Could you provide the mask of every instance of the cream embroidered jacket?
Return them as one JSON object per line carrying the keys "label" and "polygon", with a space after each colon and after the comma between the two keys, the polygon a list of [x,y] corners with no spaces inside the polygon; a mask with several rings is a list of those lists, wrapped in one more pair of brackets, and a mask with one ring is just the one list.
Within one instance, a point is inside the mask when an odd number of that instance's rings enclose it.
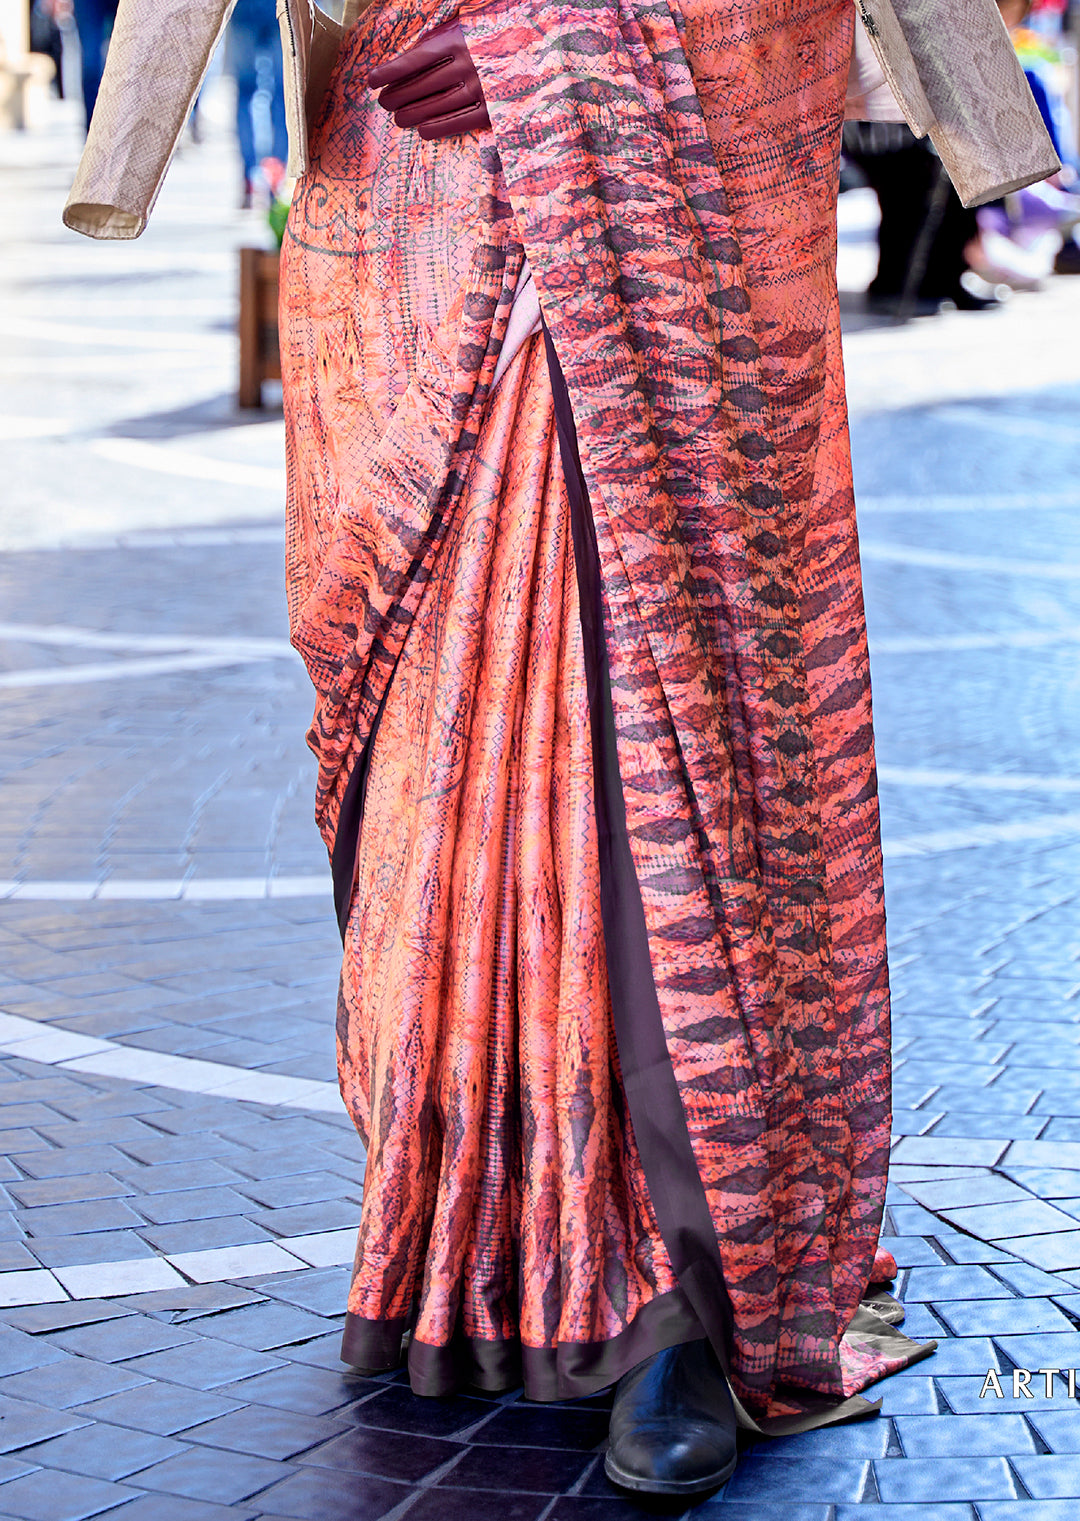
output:
{"label": "cream embroidered jacket", "polygon": [[[930,135],[965,205],[976,205],[1052,174],[1060,166],[994,0],[856,0],[859,15],[847,111],[850,118],[906,120],[918,136]],[[98,238],[133,238],[142,232],[212,57],[236,0],[120,0],[100,93],[85,150],[63,216],[67,226]],[[344,30],[350,26],[366,0],[348,0],[344,24],[333,23],[307,0],[278,0],[284,58],[291,174],[302,174],[307,161],[307,126],[323,96]]]}

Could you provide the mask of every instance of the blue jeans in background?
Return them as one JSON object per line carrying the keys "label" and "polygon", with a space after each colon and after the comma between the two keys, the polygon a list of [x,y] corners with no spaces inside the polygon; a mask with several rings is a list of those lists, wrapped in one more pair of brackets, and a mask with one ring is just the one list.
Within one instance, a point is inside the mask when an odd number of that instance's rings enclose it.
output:
{"label": "blue jeans in background", "polygon": [[[283,71],[279,27],[273,0],[239,0],[230,23],[227,58],[229,69],[235,79],[237,95],[237,137],[243,164],[245,184],[249,187],[261,160],[268,155],[286,162],[288,147],[283,88]],[[255,96],[261,89],[269,98],[269,141],[256,142]]]}
{"label": "blue jeans in background", "polygon": [[74,16],[80,44],[82,90],[87,130],[94,110],[104,64],[106,33],[115,19],[118,0],[74,0]]}

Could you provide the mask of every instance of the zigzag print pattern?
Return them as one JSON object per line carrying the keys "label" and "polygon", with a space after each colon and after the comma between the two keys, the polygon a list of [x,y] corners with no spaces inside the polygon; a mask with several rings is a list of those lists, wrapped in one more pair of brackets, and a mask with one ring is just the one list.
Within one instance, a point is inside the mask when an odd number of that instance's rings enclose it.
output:
{"label": "zigzag print pattern", "polygon": [[369,1322],[417,1319],[413,1339],[441,1348],[458,1336],[544,1349],[609,1342],[677,1286],[652,1213],[617,1077],[599,922],[590,752],[566,502],[542,351],[533,339],[491,395],[490,383],[523,258],[528,257],[571,395],[602,562],[620,773],[665,1032],[737,1317],[737,1391],[753,1410],[772,1415],[802,1409],[801,1392],[837,1400],[904,1361],[844,1335],[869,1276],[881,1217],[889,1136],[888,995],[868,669],[844,403],[835,266],[836,167],[852,17],[846,0],[578,0],[542,16],[522,0],[471,0],[460,13],[491,109],[494,132],[429,144],[396,130],[365,87],[366,70],[440,20],[393,5],[364,17],[342,53],[283,249],[282,343],[290,460],[288,579],[293,632],[316,686],[317,817],[331,845],[342,792],[389,686],[372,762],[338,1011],[342,1091],[370,1151],[351,1312]]}

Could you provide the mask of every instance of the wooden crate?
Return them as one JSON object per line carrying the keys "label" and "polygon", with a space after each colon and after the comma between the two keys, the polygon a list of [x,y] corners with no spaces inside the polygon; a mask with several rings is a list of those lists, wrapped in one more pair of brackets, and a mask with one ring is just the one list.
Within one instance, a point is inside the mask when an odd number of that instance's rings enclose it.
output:
{"label": "wooden crate", "polygon": [[239,374],[238,403],[241,408],[257,408],[262,406],[262,386],[265,381],[281,377],[278,329],[279,256],[277,252],[258,248],[240,248],[239,309]]}

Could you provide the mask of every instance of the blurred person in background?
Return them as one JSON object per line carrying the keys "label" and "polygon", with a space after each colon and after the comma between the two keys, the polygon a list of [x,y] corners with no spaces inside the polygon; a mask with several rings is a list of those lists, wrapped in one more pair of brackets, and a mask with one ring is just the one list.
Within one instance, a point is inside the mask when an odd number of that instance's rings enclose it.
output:
{"label": "blurred person in background", "polygon": [[275,0],[238,0],[230,25],[227,44],[227,66],[236,83],[236,130],[243,167],[241,207],[250,207],[257,195],[277,190],[288,154],[281,47]]}
{"label": "blurred person in background", "polygon": [[996,0],[1011,37],[1036,104],[1064,168],[1048,180],[979,208],[977,215],[978,235],[966,252],[973,267],[984,280],[1018,289],[1036,290],[1051,273],[1080,273],[1080,251],[1071,234],[1080,217],[1080,196],[1076,195],[1075,129],[1066,106],[1059,36],[1048,23],[1060,22],[1060,9],[1041,5],[1036,14],[1030,0]]}
{"label": "blurred person in background", "polygon": [[78,34],[81,54],[81,77],[86,129],[88,132],[101,80],[108,40],[116,16],[118,0],[73,0],[75,21]]}
{"label": "blurred person in background", "polygon": [[982,311],[998,305],[996,299],[973,294],[961,282],[970,267],[966,251],[979,232],[975,212],[964,208],[929,140],[917,138],[906,124],[886,121],[846,123],[843,138],[844,157],[855,164],[876,194],[880,208],[878,270],[867,291],[866,305],[874,314],[899,318],[936,315],[946,303],[966,311]]}
{"label": "blurred person in background", "polygon": [[71,0],[28,0],[29,24],[29,51],[52,58],[54,66],[53,87],[58,98],[64,99],[63,58],[63,24],[71,17]]}

